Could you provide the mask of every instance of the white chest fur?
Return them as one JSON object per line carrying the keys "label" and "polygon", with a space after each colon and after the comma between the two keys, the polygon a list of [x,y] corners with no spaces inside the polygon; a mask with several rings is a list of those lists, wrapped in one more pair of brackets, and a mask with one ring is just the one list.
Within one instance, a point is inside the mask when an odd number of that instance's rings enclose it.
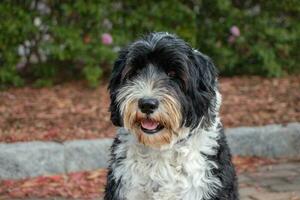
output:
{"label": "white chest fur", "polygon": [[202,153],[209,155],[214,155],[217,147],[218,130],[210,131],[198,130],[198,132],[189,138],[189,140],[174,145],[172,148],[164,150],[157,150],[149,148],[135,142],[134,137],[130,134],[123,134],[118,136],[122,142],[115,148],[117,156],[127,156],[119,165],[113,165],[114,171],[114,175],[117,180],[121,178],[122,186],[119,192],[119,196],[127,200],[196,200],[207,199],[214,194],[216,189],[221,186],[220,180],[211,174],[211,169],[216,168],[216,164],[212,161],[208,160]]}

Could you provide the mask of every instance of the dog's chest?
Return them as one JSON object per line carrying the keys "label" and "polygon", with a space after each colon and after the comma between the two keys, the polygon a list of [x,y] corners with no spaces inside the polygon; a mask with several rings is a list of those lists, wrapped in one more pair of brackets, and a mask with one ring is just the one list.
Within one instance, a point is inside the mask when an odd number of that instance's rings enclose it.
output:
{"label": "dog's chest", "polygon": [[212,189],[214,189],[219,185],[219,181],[216,177],[212,176],[210,172],[214,165],[212,162],[207,160],[201,153],[201,149],[192,145],[186,145],[180,146],[173,150],[159,151],[148,149],[140,145],[132,145],[127,149],[126,158],[120,166],[118,170],[122,179],[123,187],[121,191],[126,199],[131,200],[145,199],[146,200],[158,199],[163,200],[198,200],[205,199],[213,193]]}

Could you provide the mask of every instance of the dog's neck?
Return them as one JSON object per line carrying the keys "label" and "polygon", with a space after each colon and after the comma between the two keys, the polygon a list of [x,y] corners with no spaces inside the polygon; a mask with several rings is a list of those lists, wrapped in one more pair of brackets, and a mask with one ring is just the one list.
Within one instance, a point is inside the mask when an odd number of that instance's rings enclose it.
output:
{"label": "dog's neck", "polygon": [[[123,129],[119,130],[119,137],[122,143],[117,146],[116,152],[118,151],[117,155],[126,157],[126,160],[115,175],[117,179],[126,176],[126,186],[123,193],[133,197],[130,199],[150,199],[146,196],[158,197],[155,199],[203,199],[206,195],[211,195],[214,191],[213,189],[220,186],[220,181],[215,177],[210,174],[210,170],[215,167],[214,162],[207,160],[206,156],[215,155],[218,144],[217,140],[219,136],[217,127],[213,127],[209,130],[201,129],[195,129],[180,141],[174,144],[170,148],[156,149],[139,144],[134,138],[134,135]],[[172,186],[179,181],[178,188]],[[168,195],[168,198],[164,198],[159,195]],[[191,187],[192,191],[186,189]],[[142,187],[145,183],[147,187]],[[199,174],[196,176],[193,174]],[[201,180],[205,182],[199,182]]]}

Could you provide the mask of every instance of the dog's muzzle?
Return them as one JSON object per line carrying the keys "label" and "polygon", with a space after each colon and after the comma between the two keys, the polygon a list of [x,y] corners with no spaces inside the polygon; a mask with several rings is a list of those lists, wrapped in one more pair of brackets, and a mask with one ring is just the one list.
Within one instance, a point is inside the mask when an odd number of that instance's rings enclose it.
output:
{"label": "dog's muzzle", "polygon": [[147,134],[153,134],[158,132],[164,128],[161,124],[153,119],[150,118],[150,115],[155,112],[159,105],[159,101],[157,99],[153,98],[140,98],[138,102],[138,106],[141,112],[146,115],[146,118],[141,119],[140,122],[140,127],[143,132]]}

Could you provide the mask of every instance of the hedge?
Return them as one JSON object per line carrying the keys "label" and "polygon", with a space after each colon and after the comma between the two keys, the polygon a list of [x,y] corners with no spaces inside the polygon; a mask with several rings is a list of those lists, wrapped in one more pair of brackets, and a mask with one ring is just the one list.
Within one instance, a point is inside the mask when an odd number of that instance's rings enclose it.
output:
{"label": "hedge", "polygon": [[2,0],[0,4],[0,81],[1,87],[12,85],[19,86],[25,83],[33,83],[37,85],[47,85],[70,78],[75,79],[85,79],[92,86],[96,86],[101,78],[107,77],[118,50],[129,42],[147,33],[155,31],[167,31],[179,35],[201,51],[213,58],[220,71],[221,75],[259,75],[271,77],[281,76],[294,73],[299,73],[299,64],[300,30],[300,1],[296,0],[279,1],[271,0],[264,1],[260,0],[197,0],[193,1],[175,0],[158,1],[148,0],[113,1],[105,0],[79,0],[75,1],[67,0]]}

